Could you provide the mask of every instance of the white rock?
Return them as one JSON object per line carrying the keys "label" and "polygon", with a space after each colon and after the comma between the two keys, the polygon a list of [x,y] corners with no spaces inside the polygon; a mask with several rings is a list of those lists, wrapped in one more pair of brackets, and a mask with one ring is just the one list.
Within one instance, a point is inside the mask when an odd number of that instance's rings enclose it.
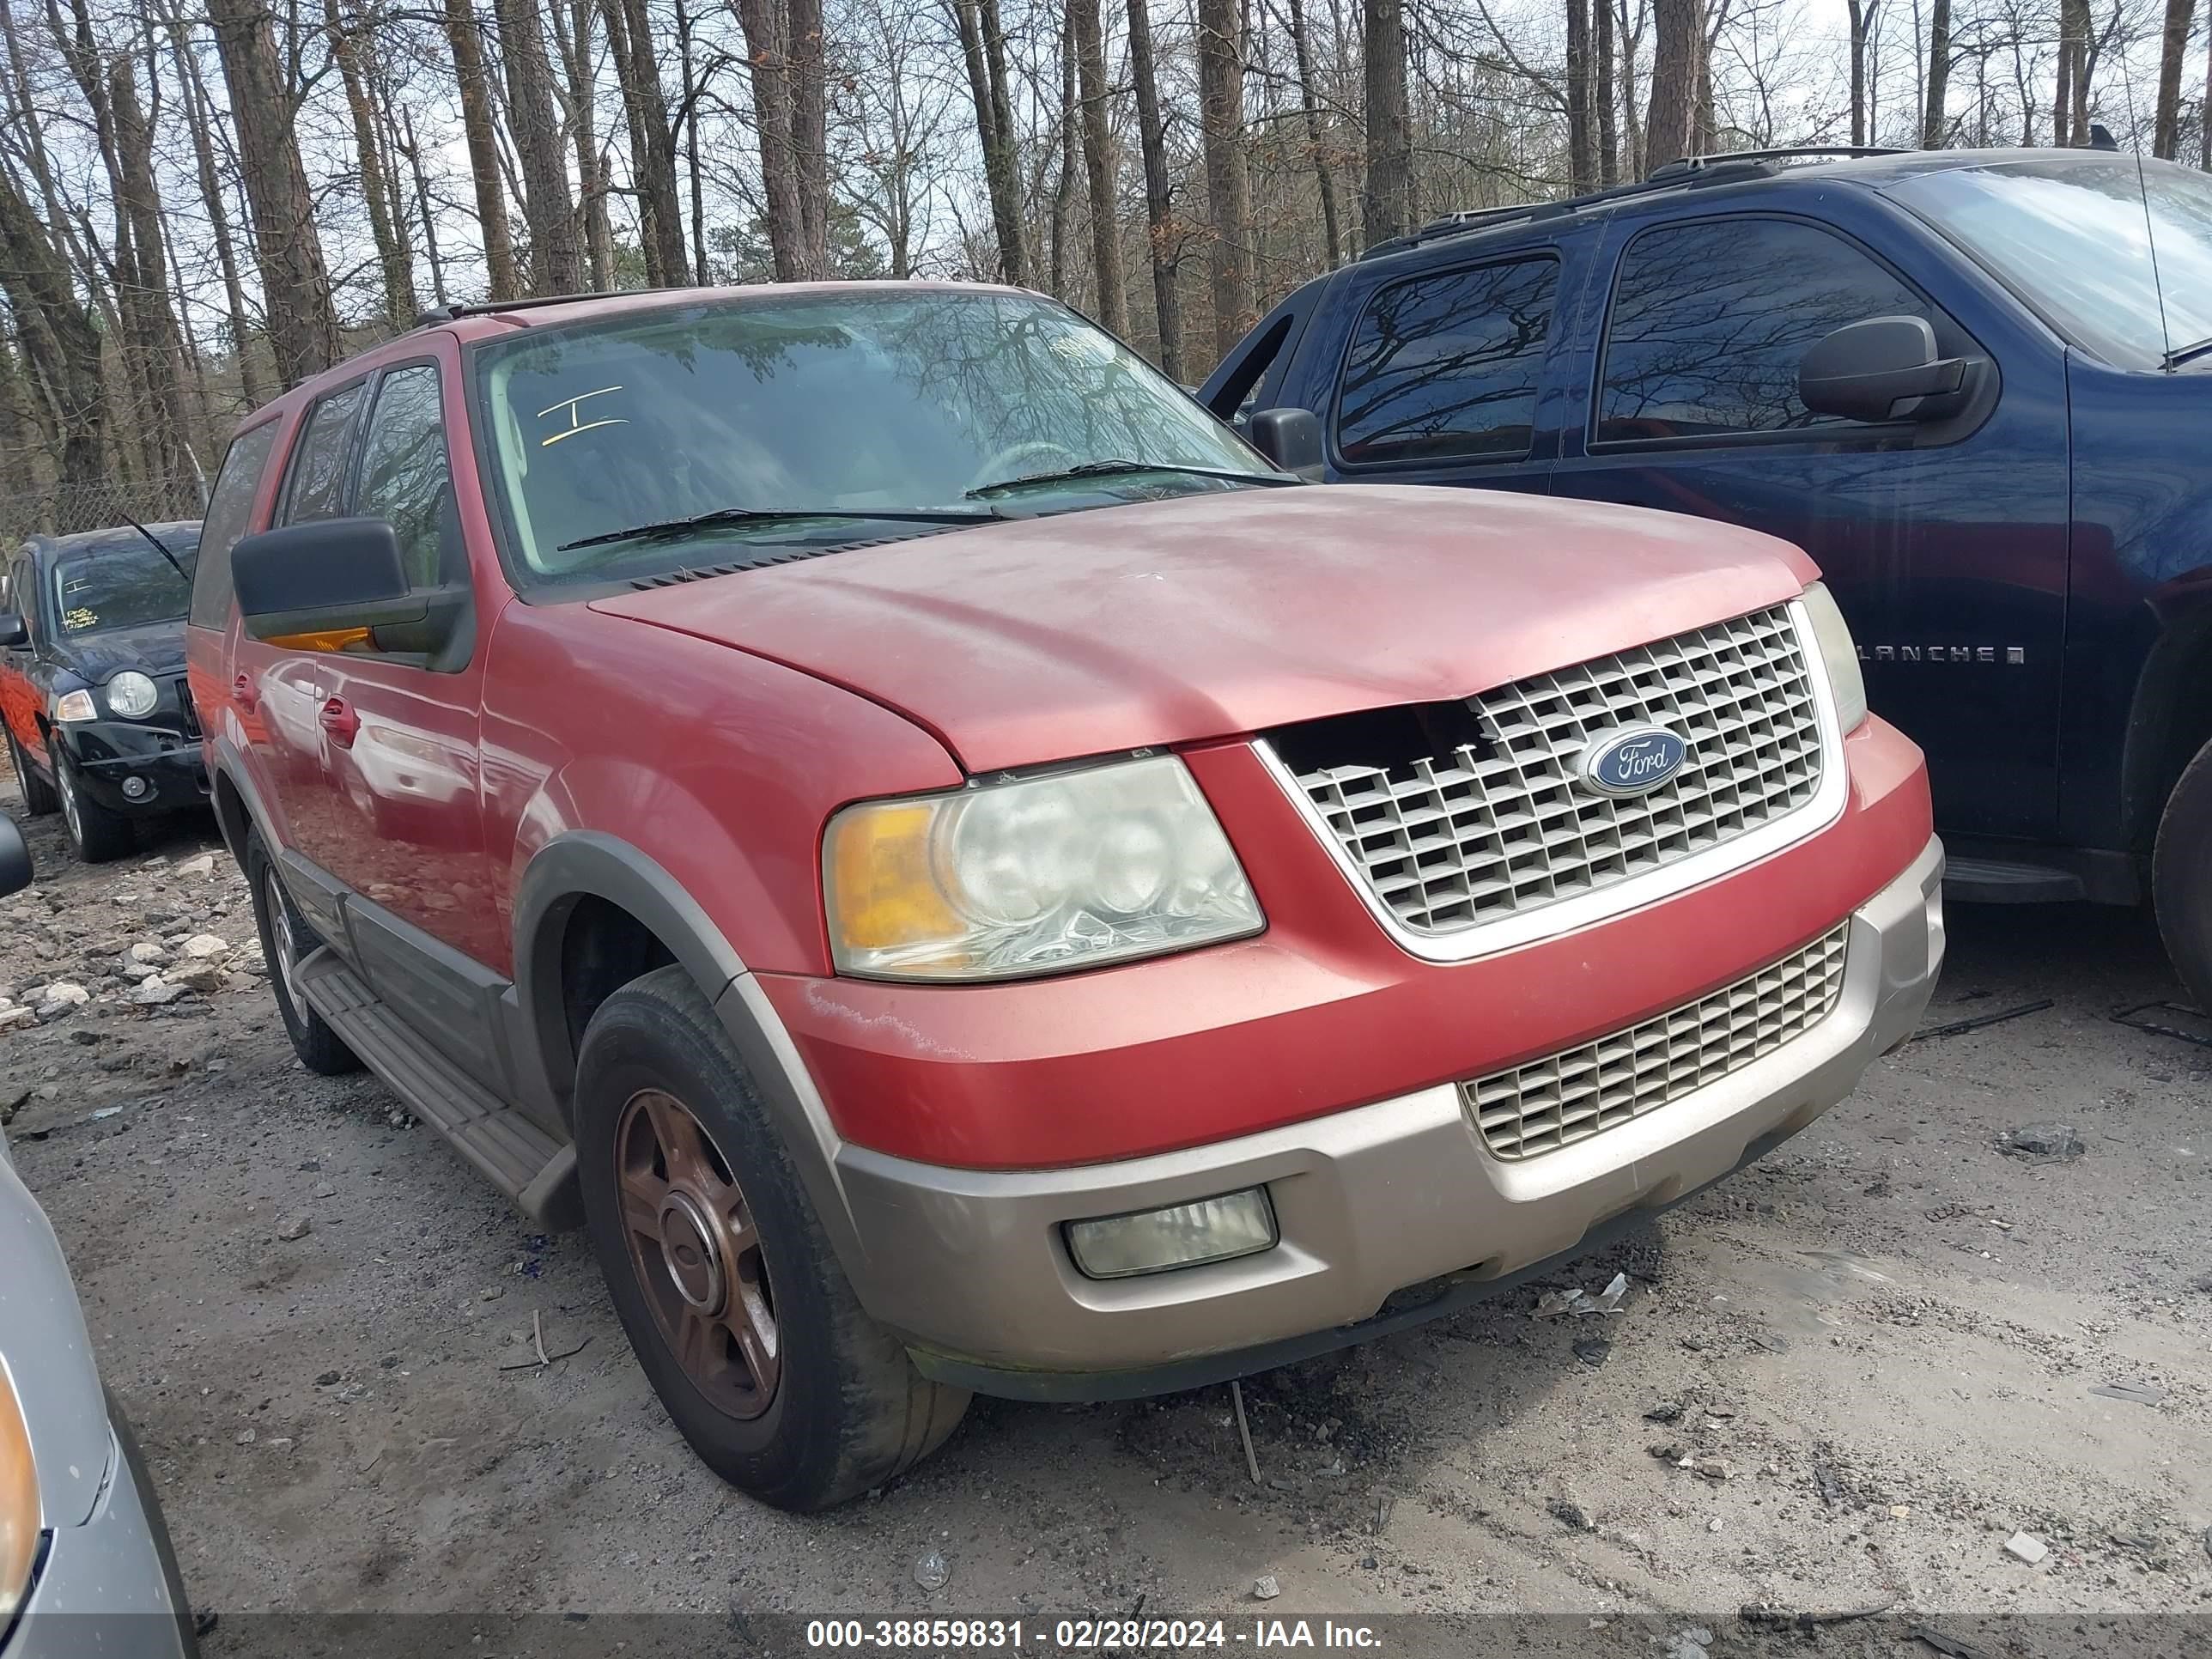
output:
{"label": "white rock", "polygon": [[26,1006],[12,1004],[0,1009],[0,1032],[34,1024],[37,1016],[33,1009]]}
{"label": "white rock", "polygon": [[216,862],[213,853],[205,853],[186,860],[178,866],[175,873],[181,877],[206,877],[213,874]]}
{"label": "white rock", "polygon": [[158,967],[165,964],[168,959],[167,953],[160,944],[150,940],[141,940],[129,946],[128,957],[132,962]]}
{"label": "white rock", "polygon": [[222,968],[211,961],[198,960],[186,962],[166,971],[163,977],[170,987],[192,991],[207,992],[217,989],[222,983],[224,974]]}
{"label": "white rock", "polygon": [[125,1000],[136,1006],[156,1006],[165,1005],[186,994],[182,988],[167,983],[159,975],[143,981],[126,995]]}
{"label": "white rock", "polygon": [[2047,1547],[2038,1539],[2023,1532],[2014,1534],[2004,1547],[2007,1552],[2031,1565],[2039,1563],[2048,1553]]}
{"label": "white rock", "polygon": [[142,981],[150,977],[160,977],[159,970],[155,965],[142,962],[129,962],[119,969],[122,978],[135,981]]}
{"label": "white rock", "polygon": [[1279,1583],[1276,1576],[1270,1574],[1257,1577],[1254,1583],[1252,1593],[1255,1599],[1264,1601],[1276,1599],[1281,1593]]}
{"label": "white rock", "polygon": [[210,933],[200,933],[188,938],[181,947],[183,955],[192,959],[207,959],[227,953],[230,948],[227,940]]}

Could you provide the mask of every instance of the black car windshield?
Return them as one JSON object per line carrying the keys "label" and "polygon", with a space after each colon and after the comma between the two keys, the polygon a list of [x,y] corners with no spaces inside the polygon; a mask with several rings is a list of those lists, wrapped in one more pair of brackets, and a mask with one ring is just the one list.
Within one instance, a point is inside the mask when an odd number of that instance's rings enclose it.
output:
{"label": "black car windshield", "polygon": [[2028,160],[1911,174],[1887,187],[1890,194],[1929,219],[2011,284],[2068,339],[2118,368],[2158,368],[2168,353],[2212,337],[2212,177],[2162,161],[2114,157]]}
{"label": "black car windshield", "polygon": [[132,541],[109,544],[88,554],[62,556],[54,568],[54,590],[61,633],[76,636],[183,619],[186,612],[198,539],[164,536],[164,543],[185,569],[183,576],[162,555],[133,534]]}
{"label": "black car windshield", "polygon": [[[1135,354],[1060,304],[1015,293],[900,285],[784,296],[770,292],[628,313],[576,326],[530,331],[477,349],[477,394],[517,556],[537,580],[644,574],[701,562],[690,540],[846,540],[914,531],[890,515],[940,516],[949,525],[1033,507],[1097,503],[1109,492],[1163,494],[1241,488],[1236,474],[1281,483],[1265,459]],[[614,533],[714,514],[730,515],[686,533],[625,539]],[[1088,465],[1111,461],[1144,466],[1070,477]],[[1026,479],[1036,483],[971,499],[969,491]]]}

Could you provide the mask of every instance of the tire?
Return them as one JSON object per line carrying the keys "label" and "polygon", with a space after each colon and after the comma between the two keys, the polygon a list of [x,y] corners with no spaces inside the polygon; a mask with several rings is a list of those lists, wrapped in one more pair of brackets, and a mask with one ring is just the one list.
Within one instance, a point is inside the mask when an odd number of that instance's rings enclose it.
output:
{"label": "tire", "polygon": [[[708,1005],[680,966],[667,967],[629,983],[607,999],[589,1021],[580,1051],[576,1093],[578,1164],[588,1231],[617,1313],[648,1380],[695,1452],[726,1481],[761,1501],[793,1512],[818,1511],[886,1482],[935,1449],[958,1423],[969,1395],[923,1378],[900,1343],[862,1310],[740,1058]],[[632,1183],[630,1205],[641,1226],[625,1220],[624,1171]],[[691,1334],[690,1364],[677,1351],[680,1333]],[[762,1354],[771,1355],[769,1387],[761,1387]],[[684,1217],[719,1217],[702,1231]],[[704,1257],[693,1245],[715,1241]]]}
{"label": "tire", "polygon": [[6,737],[10,762],[21,787],[26,815],[32,817],[47,817],[59,810],[59,800],[52,783],[36,771],[10,731]]}
{"label": "tire", "polygon": [[2184,770],[2166,805],[2154,851],[2152,889],[2154,911],[2172,963],[2200,1010],[2212,1012],[2212,743],[2208,743]]}
{"label": "tire", "polygon": [[54,753],[58,793],[67,835],[79,859],[86,864],[105,864],[126,856],[135,848],[135,831],[131,819],[102,805],[84,793],[70,761],[56,749]]}
{"label": "tire", "polygon": [[297,1057],[311,1072],[325,1076],[345,1075],[362,1069],[360,1059],[295,988],[297,964],[322,943],[283,890],[275,865],[257,832],[249,835],[245,859],[258,933],[278,1012]]}

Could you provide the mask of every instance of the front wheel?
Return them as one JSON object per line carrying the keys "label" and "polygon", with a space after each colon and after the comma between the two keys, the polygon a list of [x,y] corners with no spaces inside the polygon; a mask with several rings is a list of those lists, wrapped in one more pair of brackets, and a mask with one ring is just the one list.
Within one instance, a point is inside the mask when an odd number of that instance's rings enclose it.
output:
{"label": "front wheel", "polygon": [[820,1510],[884,1482],[933,1450],[958,1423],[969,1395],[921,1377],[901,1344],[861,1309],[738,1053],[684,969],[670,966],[616,991],[591,1018],[580,1049],[576,1091],[578,1162],[589,1233],[617,1311],[648,1380],[695,1452],[728,1482],[757,1498],[787,1510]]}
{"label": "front wheel", "polygon": [[134,848],[135,837],[131,820],[85,794],[69,760],[56,748],[49,750],[56,760],[56,779],[61,809],[68,836],[79,858],[87,864],[108,863],[127,855]]}
{"label": "front wheel", "polygon": [[9,759],[21,791],[26,815],[33,817],[50,816],[59,809],[59,800],[52,784],[34,770],[27,757],[10,730],[6,738]]}
{"label": "front wheel", "polygon": [[2212,1014],[2212,743],[2208,743],[2184,771],[2168,800],[2155,844],[2153,864],[2153,898],[2158,922],[2172,964],[2200,1009]]}

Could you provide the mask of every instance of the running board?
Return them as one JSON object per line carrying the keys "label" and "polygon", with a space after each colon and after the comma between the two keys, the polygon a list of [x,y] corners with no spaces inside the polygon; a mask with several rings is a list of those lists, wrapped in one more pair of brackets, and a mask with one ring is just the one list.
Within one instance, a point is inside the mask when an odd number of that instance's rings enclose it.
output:
{"label": "running board", "polygon": [[355,972],[327,948],[319,948],[299,965],[298,985],[309,1003],[372,1072],[397,1093],[411,1113],[453,1144],[460,1154],[534,1219],[554,1228],[574,1225],[575,1151],[571,1144],[555,1140],[537,1122],[503,1102],[407,1027]]}
{"label": "running board", "polygon": [[1948,857],[1943,884],[1947,897],[1970,902],[1995,903],[2038,903],[2081,900],[2087,896],[2081,878],[2070,871],[2036,865],[1968,856]]}

